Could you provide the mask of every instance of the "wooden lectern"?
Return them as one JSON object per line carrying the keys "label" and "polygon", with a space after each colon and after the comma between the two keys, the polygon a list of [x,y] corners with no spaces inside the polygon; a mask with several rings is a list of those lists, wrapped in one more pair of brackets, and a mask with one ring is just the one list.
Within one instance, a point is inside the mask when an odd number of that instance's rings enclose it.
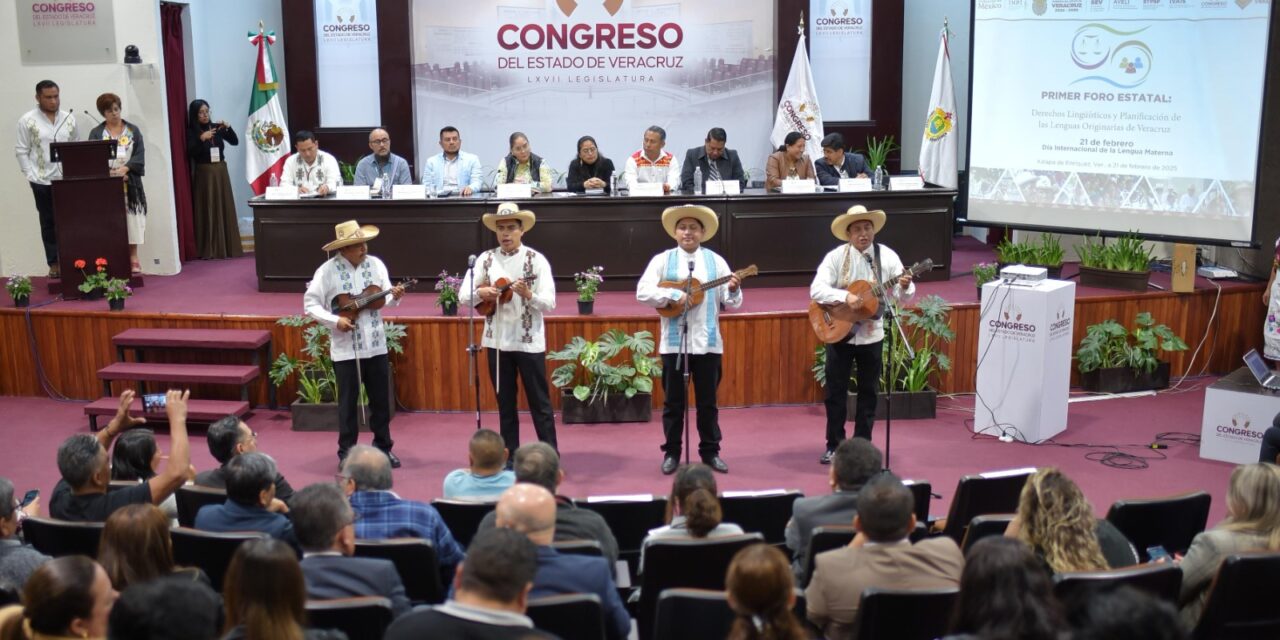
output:
{"label": "wooden lectern", "polygon": [[[96,272],[95,259],[104,258],[108,261],[107,272],[112,278],[130,279],[126,202],[122,178],[109,176],[109,161],[114,157],[116,144],[112,139],[51,143],[51,160],[62,164],[62,179],[52,181],[53,206],[61,274],[61,292],[66,299],[80,298],[83,294],[77,289],[86,275]],[[74,266],[75,260],[85,260],[83,272]]]}

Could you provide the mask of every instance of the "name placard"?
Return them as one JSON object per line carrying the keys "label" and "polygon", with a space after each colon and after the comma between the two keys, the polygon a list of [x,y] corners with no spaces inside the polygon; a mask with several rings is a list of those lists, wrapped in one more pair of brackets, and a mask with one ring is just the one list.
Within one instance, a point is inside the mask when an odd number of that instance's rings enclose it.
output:
{"label": "name placard", "polygon": [[705,192],[708,195],[737,195],[741,193],[741,183],[737,180],[707,180]]}
{"label": "name placard", "polygon": [[335,194],[336,199],[341,200],[366,200],[370,199],[370,187],[366,185],[342,185],[337,187]]}
{"label": "name placard", "polygon": [[924,189],[924,184],[923,179],[918,175],[913,176],[892,176],[890,179],[890,189],[894,191],[907,190],[919,190]]}
{"label": "name placard", "polygon": [[650,183],[635,183],[630,186],[629,196],[659,197],[664,195],[664,187],[663,183],[654,182]]}
{"label": "name placard", "polygon": [[496,186],[496,197],[503,200],[512,199],[528,199],[532,197],[532,185],[527,183],[501,183]]}
{"label": "name placard", "polygon": [[409,200],[413,199],[420,200],[426,198],[425,190],[425,186],[420,184],[398,184],[392,186],[392,200]]}
{"label": "name placard", "polygon": [[839,180],[839,192],[857,192],[872,191],[873,187],[869,178],[843,178]]}
{"label": "name placard", "polygon": [[297,186],[280,185],[282,186],[268,186],[264,195],[266,200],[297,200],[299,197]]}
{"label": "name placard", "polygon": [[781,192],[785,194],[812,194],[815,190],[815,181],[812,179],[786,179],[782,181],[782,187]]}

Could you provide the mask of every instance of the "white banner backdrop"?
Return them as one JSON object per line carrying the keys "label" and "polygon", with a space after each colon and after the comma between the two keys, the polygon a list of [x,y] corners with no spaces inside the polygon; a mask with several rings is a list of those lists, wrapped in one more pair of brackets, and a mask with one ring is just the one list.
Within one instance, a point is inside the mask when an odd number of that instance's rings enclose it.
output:
{"label": "white banner backdrop", "polygon": [[810,63],[818,98],[822,104],[824,119],[828,121],[869,121],[872,0],[810,0],[809,19]]}
{"label": "white banner backdrop", "polygon": [[528,134],[533,151],[547,161],[557,175],[567,170],[581,135],[593,135],[603,155],[612,159],[620,175],[627,156],[640,148],[644,129],[655,124],[667,130],[667,149],[682,161],[685,149],[702,144],[710,127],[726,128],[729,148],[737,149],[753,180],[762,180],[774,108],[774,3],[770,0],[675,0],[662,4],[640,4],[632,0],[473,0],[460,12],[456,0],[415,0],[413,7],[413,58],[418,157],[439,153],[439,128],[450,124],[461,131],[464,150],[480,155],[487,185],[508,149],[508,136],[516,130]]}
{"label": "white banner backdrop", "polygon": [[326,127],[373,127],[381,124],[378,42],[378,26],[374,0],[314,0],[317,69],[322,70],[317,76],[321,126]]}
{"label": "white banner backdrop", "polygon": [[[117,57],[115,24],[113,14],[113,0],[28,2],[18,0],[15,5],[21,63],[26,64],[64,64],[119,63],[121,58]],[[150,59],[154,59],[155,51],[142,51]]]}

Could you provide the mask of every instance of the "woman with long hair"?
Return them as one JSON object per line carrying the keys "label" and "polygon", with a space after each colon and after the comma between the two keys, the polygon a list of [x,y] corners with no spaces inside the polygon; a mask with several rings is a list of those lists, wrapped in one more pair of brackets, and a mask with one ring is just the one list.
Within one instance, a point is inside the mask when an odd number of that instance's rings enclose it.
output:
{"label": "woman with long hair", "polygon": [[1038,470],[1029,477],[1021,493],[1018,510],[1005,535],[1026,542],[1053,573],[1105,570],[1112,567],[1136,564],[1137,558],[1130,543],[1111,523],[1095,518],[1091,505],[1076,484],[1058,469],[1047,467]]}
{"label": "woman with long hair", "polygon": [[1052,593],[1052,581],[1043,564],[1027,544],[1015,539],[997,536],[980,539],[967,553],[960,583],[960,593],[953,607],[951,634],[972,634],[981,638],[993,640],[1055,640],[1064,624],[1062,613]]}
{"label": "woman with long hair", "polygon": [[121,113],[121,98],[113,93],[104,93],[97,97],[96,107],[104,121],[90,131],[87,140],[114,140],[117,144],[116,154],[110,161],[110,176],[121,178],[126,206],[126,217],[132,274],[137,275],[142,272],[138,256],[138,247],[144,240],[147,204],[141,178],[145,173],[145,144],[141,133],[137,126],[123,119]]}
{"label": "woman with long hair", "polygon": [[[225,157],[225,144],[239,145],[238,136],[225,121],[212,121],[209,104],[205,100],[197,99],[190,102],[187,124],[187,152],[194,171],[193,187],[194,197],[194,227],[198,256],[202,259],[237,257],[243,254],[233,194]],[[271,139],[271,135],[283,135],[275,129],[265,132],[266,142],[280,144],[279,140]]]}
{"label": "woman with long hair", "polygon": [[61,638],[92,638],[101,639],[107,637],[109,613],[118,595],[105,571],[89,557],[76,555],[57,558],[46,563],[33,573],[24,586],[21,598],[23,604],[0,609],[0,640],[55,640]]}
{"label": "woman with long hair", "polygon": [[1199,621],[1211,582],[1223,560],[1230,555],[1247,551],[1280,551],[1280,467],[1269,463],[1255,463],[1236,467],[1231,476],[1227,496],[1227,518],[1210,530],[1197,534],[1181,563],[1183,577],[1179,601],[1183,620],[1191,627]]}
{"label": "woman with long hair", "polygon": [[651,540],[662,538],[699,538],[739,534],[744,532],[737,524],[722,522],[722,514],[716,482],[711,468],[707,464],[695,463],[680,467],[675,474],[671,494],[667,503],[665,518],[668,525],[650,530],[642,544],[640,566],[643,570],[644,549]]}
{"label": "woman with long hair", "polygon": [[566,180],[566,188],[570,191],[582,193],[589,189],[603,189],[606,193],[610,192],[610,179],[615,172],[615,168],[612,160],[600,154],[596,140],[590,135],[579,138],[577,145],[577,154],[569,165]]}
{"label": "woman with long hair", "polygon": [[550,169],[541,157],[533,153],[527,135],[521,132],[513,132],[509,138],[509,154],[500,162],[497,177],[497,183],[514,183],[531,184],[535,192],[548,193],[552,191],[552,177]]}
{"label": "woman with long hair", "polygon": [[757,543],[740,550],[733,558],[726,574],[726,586],[728,602],[736,617],[727,640],[806,640],[808,635],[793,613],[796,598],[793,577],[788,559],[777,547]]}
{"label": "woman with long hair", "polygon": [[807,144],[804,134],[794,131],[787,134],[782,145],[773,153],[768,156],[766,163],[766,189],[772,191],[780,189],[784,179],[816,179],[813,162],[809,155],[805,152]]}
{"label": "woman with long hair", "polygon": [[296,554],[288,544],[273,538],[264,538],[246,541],[236,551],[227,570],[223,589],[226,634],[222,640],[325,640],[346,636],[318,630],[304,630],[305,618],[306,585]]}
{"label": "woman with long hair", "polygon": [[99,545],[98,559],[116,589],[122,591],[129,586],[176,574],[180,574],[207,584],[209,580],[199,568],[175,567],[171,544],[169,518],[156,506],[149,504],[132,504],[117,510],[106,520]]}
{"label": "woman with long hair", "polygon": [[[146,482],[156,475],[164,458],[158,447],[153,431],[149,429],[135,429],[123,433],[114,443],[111,454],[111,480],[116,481],[127,481]],[[170,494],[159,506],[165,515],[176,524],[177,517],[176,497]],[[189,468],[187,482],[194,480],[194,468]]]}

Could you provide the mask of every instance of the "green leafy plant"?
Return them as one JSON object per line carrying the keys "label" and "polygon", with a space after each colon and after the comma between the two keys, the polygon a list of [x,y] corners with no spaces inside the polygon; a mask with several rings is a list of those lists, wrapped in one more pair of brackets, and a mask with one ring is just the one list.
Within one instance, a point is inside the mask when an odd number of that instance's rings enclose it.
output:
{"label": "green leafy plant", "polygon": [[1156,325],[1150,311],[1137,313],[1134,329],[1130,332],[1120,323],[1112,319],[1088,326],[1076,354],[1077,369],[1081,374],[1100,369],[1126,367],[1132,369],[1135,376],[1141,373],[1150,373],[1155,370],[1159,363],[1157,352],[1185,351],[1189,346],[1169,328],[1163,324]]}
{"label": "green leafy plant", "polygon": [[108,261],[104,258],[100,257],[95,260],[95,272],[91,274],[85,273],[86,261],[82,259],[75,260],[73,264],[84,276],[83,282],[77,287],[79,291],[87,294],[98,288],[105,289],[107,283],[110,278],[107,272]]}
{"label": "green leafy plant", "polygon": [[867,139],[867,149],[866,154],[869,167],[873,170],[877,167],[884,166],[889,154],[901,147],[896,144],[892,135],[889,135],[882,138],[871,137]]}
{"label": "green leafy plant", "polygon": [[1058,236],[1051,234],[1042,234],[1038,241],[1016,243],[1008,238],[1002,240],[996,248],[997,258],[1001,264],[1020,264],[1037,265],[1049,267],[1061,267],[1065,254]]}
{"label": "green leafy plant", "polygon": [[1145,247],[1142,239],[1135,234],[1126,234],[1116,239],[1110,245],[1100,238],[1096,245],[1086,236],[1084,245],[1077,248],[1081,266],[1109,270],[1147,272],[1153,256],[1151,250]]}
{"label": "green leafy plant", "polygon": [[355,180],[356,163],[347,163],[342,161],[338,161],[339,166],[342,179],[344,185],[353,185]]}
{"label": "green leafy plant", "polygon": [[566,363],[553,370],[551,382],[558,388],[572,387],[572,395],[581,402],[592,403],[613,393],[623,393],[628,399],[639,393],[652,393],[654,380],[662,374],[660,359],[652,356],[655,346],[652,333],[644,330],[631,334],[615,328],[607,331],[593,343],[577,335],[561,350],[549,353],[547,359]]}
{"label": "green leafy plant", "polygon": [[107,300],[123,300],[133,295],[133,290],[125,279],[114,278],[106,281],[105,290],[105,296]]}
{"label": "green leafy plant", "polygon": [[593,301],[597,294],[600,285],[603,281],[602,270],[603,272],[603,266],[592,266],[583,271],[574,274],[575,285],[578,292],[578,300],[584,302]]}
{"label": "green leafy plant", "polygon": [[[288,380],[296,375],[298,384],[298,399],[305,404],[316,404],[336,401],[337,384],[336,375],[330,355],[330,330],[307,316],[299,314],[280,318],[276,323],[283,326],[302,328],[303,342],[301,357],[296,358],[282,352],[272,364],[269,374],[272,383],[277,387],[283,386]],[[403,341],[408,333],[404,325],[384,321],[383,331],[389,353],[403,354]],[[367,401],[365,390],[361,388],[361,402]]]}
{"label": "green leafy plant", "polygon": [[436,306],[457,306],[459,302],[459,289],[463,279],[456,275],[450,275],[447,270],[442,270],[435,285],[435,289],[439,294],[436,301]]}
{"label": "green leafy plant", "polygon": [[[914,309],[895,308],[895,317],[901,322],[908,341],[912,346],[911,350],[900,340],[895,340],[891,350],[887,340],[883,341],[883,357],[888,365],[879,372],[881,391],[916,392],[925,390],[938,372],[951,370],[951,360],[941,349],[943,344],[951,342],[955,336],[954,330],[950,327],[948,317],[952,308],[941,296],[931,295],[921,299]],[[822,344],[815,348],[815,359],[811,371],[818,384],[825,385],[826,348]],[[856,387],[856,371],[851,374],[850,389]],[[886,323],[885,331],[897,330]]]}
{"label": "green leafy plant", "polygon": [[21,275],[15,275],[8,278],[5,287],[9,295],[15,300],[25,298],[29,298],[33,290],[31,279],[27,276]]}
{"label": "green leafy plant", "polygon": [[977,286],[980,287],[988,282],[996,279],[998,272],[998,267],[997,263],[978,263],[973,268],[973,275]]}

